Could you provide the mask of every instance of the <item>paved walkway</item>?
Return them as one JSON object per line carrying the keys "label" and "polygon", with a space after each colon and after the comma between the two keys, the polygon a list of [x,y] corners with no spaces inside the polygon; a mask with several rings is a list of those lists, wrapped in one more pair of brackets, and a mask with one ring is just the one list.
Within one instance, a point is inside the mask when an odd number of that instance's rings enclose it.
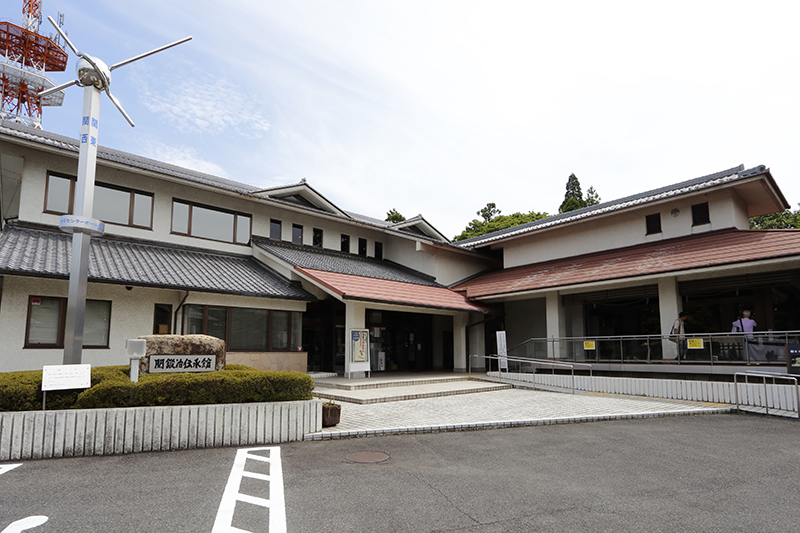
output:
{"label": "paved walkway", "polygon": [[[338,425],[306,436],[304,440],[318,440],[359,436],[463,430],[621,419],[695,414],[730,413],[731,406],[724,404],[653,399],[640,397],[600,394],[576,394],[518,389],[496,391],[367,404],[342,403],[341,419]],[[335,377],[335,382],[357,386],[359,380],[346,381]],[[318,388],[316,392],[329,392],[328,388]],[[435,388],[435,384],[415,386]],[[387,388],[384,394],[393,394]],[[387,383],[378,388],[389,387]],[[404,384],[404,389],[413,386]]]}

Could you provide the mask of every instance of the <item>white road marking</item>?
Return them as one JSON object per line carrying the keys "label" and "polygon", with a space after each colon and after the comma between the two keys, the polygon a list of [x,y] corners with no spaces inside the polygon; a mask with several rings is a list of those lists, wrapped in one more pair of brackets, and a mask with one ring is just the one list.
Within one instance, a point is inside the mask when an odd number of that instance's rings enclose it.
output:
{"label": "white road marking", "polygon": [[[212,533],[251,533],[232,526],[236,502],[240,501],[269,509],[269,533],[286,533],[286,518],[280,447],[259,447],[238,450],[218,511]],[[265,481],[269,483],[269,499],[262,498],[239,493],[240,482],[243,477]],[[245,464],[247,459],[269,463],[269,475],[245,471]],[[257,451],[269,451],[269,457],[250,454]]]}
{"label": "white road marking", "polygon": [[13,522],[3,530],[0,533],[17,533],[28,530],[43,524],[48,521],[48,516],[37,515],[36,516],[32,516]]}
{"label": "white road marking", "polygon": [[18,464],[12,464],[0,465],[0,475],[22,465],[22,463]]}

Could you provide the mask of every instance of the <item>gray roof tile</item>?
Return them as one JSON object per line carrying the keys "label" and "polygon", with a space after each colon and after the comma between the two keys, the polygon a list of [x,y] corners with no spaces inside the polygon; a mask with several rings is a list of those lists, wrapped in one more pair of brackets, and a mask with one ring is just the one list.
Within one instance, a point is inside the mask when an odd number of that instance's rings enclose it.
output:
{"label": "gray roof tile", "polygon": [[[313,300],[312,295],[251,257],[211,253],[200,250],[166,246],[148,242],[102,237],[92,239],[89,266],[89,281],[231,294],[271,298]],[[72,237],[57,230],[17,225],[6,225],[0,236],[0,273],[61,278],[69,278]]]}
{"label": "gray roof tile", "polygon": [[293,266],[310,269],[391,281],[396,281],[421,285],[441,287],[433,278],[420,272],[409,269],[389,261],[370,258],[332,250],[292,244],[261,237],[253,236],[252,241],[254,245],[277,258]]}

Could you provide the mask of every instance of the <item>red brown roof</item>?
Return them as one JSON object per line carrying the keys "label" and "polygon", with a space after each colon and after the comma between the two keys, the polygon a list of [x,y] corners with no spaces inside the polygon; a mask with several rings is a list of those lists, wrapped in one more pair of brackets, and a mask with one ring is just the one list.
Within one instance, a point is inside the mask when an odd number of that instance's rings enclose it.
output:
{"label": "red brown roof", "polygon": [[800,263],[800,230],[734,230],[717,231],[651,243],[511,268],[486,274],[454,287],[459,291],[465,291],[468,298],[502,295],[547,288],[560,287],[583,283],[618,279],[768,259],[797,256]]}
{"label": "red brown roof", "polygon": [[444,287],[429,286],[397,281],[371,278],[347,274],[295,267],[297,271],[305,274],[308,278],[334,292],[345,299],[369,301],[410,306],[453,310],[487,312],[486,308],[469,302],[464,295]]}

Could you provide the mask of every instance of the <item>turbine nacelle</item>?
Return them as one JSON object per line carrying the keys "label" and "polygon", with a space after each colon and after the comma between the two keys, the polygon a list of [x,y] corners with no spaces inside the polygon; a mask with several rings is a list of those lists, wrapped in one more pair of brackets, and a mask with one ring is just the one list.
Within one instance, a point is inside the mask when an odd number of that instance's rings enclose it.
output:
{"label": "turbine nacelle", "polygon": [[77,85],[81,87],[93,86],[98,89],[105,91],[110,87],[111,77],[111,71],[103,61],[90,55],[81,53],[76,65],[77,79]]}

